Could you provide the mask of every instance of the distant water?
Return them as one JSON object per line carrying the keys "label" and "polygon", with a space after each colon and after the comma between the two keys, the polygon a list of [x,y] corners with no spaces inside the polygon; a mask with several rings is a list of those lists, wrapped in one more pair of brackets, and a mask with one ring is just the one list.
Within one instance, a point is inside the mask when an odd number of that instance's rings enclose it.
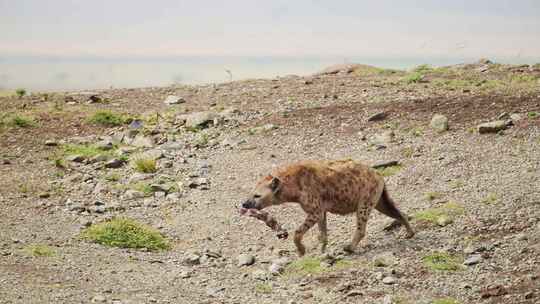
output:
{"label": "distant water", "polygon": [[[384,58],[324,57],[318,58],[266,57],[186,57],[164,58],[125,58],[121,59],[105,58],[53,58],[31,57],[0,57],[0,89],[26,88],[31,91],[55,91],[135,87],[164,86],[174,84],[191,84],[216,83],[251,78],[269,78],[291,74],[306,75],[316,72],[327,66],[340,63],[362,63],[386,68],[407,69],[420,64],[427,64],[438,66],[474,61],[477,59],[463,58],[412,58],[392,59]],[[533,63],[535,60],[513,60],[513,63]]]}

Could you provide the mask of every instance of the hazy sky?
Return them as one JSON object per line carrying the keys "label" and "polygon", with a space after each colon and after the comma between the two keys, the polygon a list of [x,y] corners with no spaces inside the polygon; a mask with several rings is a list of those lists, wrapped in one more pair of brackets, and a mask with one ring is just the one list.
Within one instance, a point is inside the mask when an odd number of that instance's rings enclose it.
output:
{"label": "hazy sky", "polygon": [[213,55],[264,56],[278,55],[293,56],[374,56],[381,57],[426,56],[540,58],[540,0],[438,0],[380,1],[352,0],[345,1],[329,0],[235,0],[221,1],[199,0],[193,1],[153,0],[0,0],[0,55],[123,56]]}

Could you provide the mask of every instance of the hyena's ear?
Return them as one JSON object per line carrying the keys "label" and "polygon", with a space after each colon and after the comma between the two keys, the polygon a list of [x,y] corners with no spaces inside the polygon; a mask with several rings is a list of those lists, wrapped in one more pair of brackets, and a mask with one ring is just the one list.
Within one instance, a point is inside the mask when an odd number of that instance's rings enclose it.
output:
{"label": "hyena's ear", "polygon": [[281,180],[279,178],[275,177],[273,177],[270,184],[270,187],[273,192],[277,192],[279,189],[281,185]]}

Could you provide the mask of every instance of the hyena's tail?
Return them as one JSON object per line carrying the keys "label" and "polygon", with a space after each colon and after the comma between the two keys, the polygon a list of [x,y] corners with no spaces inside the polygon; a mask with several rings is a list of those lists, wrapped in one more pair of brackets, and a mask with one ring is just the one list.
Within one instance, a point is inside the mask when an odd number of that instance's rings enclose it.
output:
{"label": "hyena's tail", "polygon": [[388,216],[397,220],[398,225],[400,224],[404,225],[407,230],[407,238],[413,237],[415,233],[408,221],[408,217],[400,212],[397,207],[394,201],[391,199],[385,186],[382,193],[381,197],[378,203],[375,207],[375,209],[384,214]]}

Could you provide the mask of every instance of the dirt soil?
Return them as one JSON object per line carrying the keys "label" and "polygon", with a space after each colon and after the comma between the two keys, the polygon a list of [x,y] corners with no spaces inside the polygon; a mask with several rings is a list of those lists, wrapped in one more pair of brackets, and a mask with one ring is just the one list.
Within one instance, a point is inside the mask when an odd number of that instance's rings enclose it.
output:
{"label": "dirt soil", "polygon": [[[0,303],[529,303],[540,302],[540,70],[538,66],[513,66],[481,62],[437,69],[422,67],[416,72],[390,71],[363,66],[316,76],[292,76],[207,85],[34,94],[23,97],[0,97],[0,292]],[[350,158],[370,164],[393,160],[400,164],[383,170],[390,194],[409,217],[418,234],[405,240],[403,229],[384,229],[393,221],[379,213],[372,212],[367,235],[356,254],[346,254],[341,248],[351,240],[354,218],[329,215],[329,246],[326,254],[319,253],[316,226],[305,237],[309,257],[298,259],[291,238],[281,241],[264,223],[239,214],[238,207],[258,180],[277,166],[300,160]],[[157,229],[172,243],[171,249],[161,251],[108,247],[81,238],[82,230],[115,217],[128,217]],[[137,174],[129,162],[117,168],[104,167],[109,160],[89,157],[78,163],[64,151],[66,144],[98,143],[112,140],[114,153],[124,150],[133,154],[151,151],[160,154],[157,173]],[[296,204],[288,204],[267,209],[291,235],[305,216]],[[89,117],[104,109],[130,118],[122,125],[110,126],[89,122]],[[152,143],[143,147],[120,139],[134,127],[128,123],[139,118],[144,126],[138,136]],[[507,128],[494,133],[479,134],[478,124],[504,119]],[[132,190],[137,183],[164,185],[173,181],[175,190],[156,188],[150,193]],[[446,115],[450,129],[440,132],[429,125],[434,114]],[[454,265],[442,271],[428,262],[437,254],[448,257],[443,266]],[[170,106],[163,102],[169,94],[182,97],[184,102]],[[14,116],[33,119],[29,127],[13,121]],[[188,125],[194,116],[206,116],[203,125]],[[372,122],[367,119],[378,112],[384,118]],[[43,255],[32,249],[40,246],[49,252]],[[245,258],[255,260],[239,265]]]}

